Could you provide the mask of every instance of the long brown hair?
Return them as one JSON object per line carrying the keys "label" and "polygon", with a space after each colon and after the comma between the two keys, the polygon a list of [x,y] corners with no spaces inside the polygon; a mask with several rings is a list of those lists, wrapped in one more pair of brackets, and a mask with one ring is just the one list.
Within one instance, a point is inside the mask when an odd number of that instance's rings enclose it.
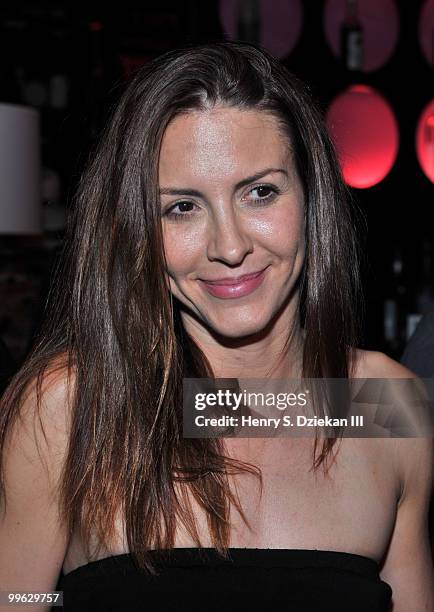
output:
{"label": "long brown hair", "polygon": [[[165,266],[158,187],[158,161],[162,137],[169,122],[180,113],[209,108],[217,104],[272,113],[279,120],[291,141],[305,196],[306,232],[306,261],[301,275],[300,316],[304,328],[303,377],[348,377],[348,355],[358,340],[359,275],[353,215],[336,156],[319,111],[306,86],[269,54],[249,44],[222,42],[168,52],[140,69],[126,88],[88,162],[76,194],[60,264],[51,290],[45,322],[35,346],[5,393],[0,413],[0,451],[22,404],[22,398],[31,381],[38,380],[39,396],[43,375],[56,364],[75,374],[68,452],[61,485],[62,515],[69,529],[78,528],[87,546],[94,529],[101,545],[109,547],[117,510],[122,509],[129,549],[140,566],[155,572],[148,549],[173,548],[178,518],[201,547],[194,515],[185,492],[190,491],[206,513],[211,542],[223,555],[230,542],[229,504],[234,503],[248,525],[238,501],[229,487],[228,474],[246,471],[262,477],[258,467],[225,457],[221,439],[183,439],[182,434],[182,377],[213,377],[212,370],[203,353],[185,331],[165,281]],[[319,457],[314,456],[315,469],[326,460],[336,439],[325,439]],[[175,481],[184,493],[176,495]]]}

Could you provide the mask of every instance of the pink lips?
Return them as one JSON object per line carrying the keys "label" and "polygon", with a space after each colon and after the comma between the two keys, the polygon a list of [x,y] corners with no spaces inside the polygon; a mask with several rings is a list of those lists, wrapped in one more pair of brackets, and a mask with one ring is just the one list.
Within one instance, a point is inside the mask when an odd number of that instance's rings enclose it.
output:
{"label": "pink lips", "polygon": [[237,280],[227,279],[223,279],[220,281],[200,281],[210,294],[216,297],[223,298],[238,298],[252,293],[262,282],[264,279],[266,268],[261,271],[253,274],[244,276]]}

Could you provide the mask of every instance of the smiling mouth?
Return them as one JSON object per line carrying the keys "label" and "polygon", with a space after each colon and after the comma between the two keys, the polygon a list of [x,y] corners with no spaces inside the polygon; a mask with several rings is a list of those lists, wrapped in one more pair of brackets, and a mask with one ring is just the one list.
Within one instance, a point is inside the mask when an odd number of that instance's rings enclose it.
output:
{"label": "smiling mouth", "polygon": [[198,279],[209,285],[237,285],[241,283],[250,279],[255,278],[262,274],[266,268],[262,269],[262,270],[248,274],[242,275],[238,277],[230,278],[230,277],[219,279],[214,280]]}
{"label": "smiling mouth", "polygon": [[215,297],[224,299],[239,298],[248,295],[257,289],[262,284],[268,266],[261,271],[235,278],[224,278],[219,280],[207,281],[200,279],[200,282],[207,292]]}

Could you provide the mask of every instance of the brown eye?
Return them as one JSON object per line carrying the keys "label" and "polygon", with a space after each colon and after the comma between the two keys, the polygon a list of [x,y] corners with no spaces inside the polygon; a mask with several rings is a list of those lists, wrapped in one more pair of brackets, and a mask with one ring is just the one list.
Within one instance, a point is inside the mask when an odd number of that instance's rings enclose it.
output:
{"label": "brown eye", "polygon": [[260,186],[257,188],[256,189],[258,192],[259,197],[267,197],[267,195],[269,195],[271,191],[271,188],[268,186]]}
{"label": "brown eye", "polygon": [[180,201],[175,204],[168,209],[163,215],[169,219],[178,221],[179,220],[185,220],[194,214],[194,210],[195,204],[189,201]]}
{"label": "brown eye", "polygon": [[189,212],[192,210],[187,208],[189,207],[187,206],[193,206],[193,204],[192,202],[184,201],[179,203],[175,205],[178,206],[180,212]]}
{"label": "brown eye", "polygon": [[[253,196],[253,200],[258,202],[270,200],[278,193],[278,190],[270,185],[260,185],[253,188],[249,193]],[[258,193],[255,197],[254,192]]]}

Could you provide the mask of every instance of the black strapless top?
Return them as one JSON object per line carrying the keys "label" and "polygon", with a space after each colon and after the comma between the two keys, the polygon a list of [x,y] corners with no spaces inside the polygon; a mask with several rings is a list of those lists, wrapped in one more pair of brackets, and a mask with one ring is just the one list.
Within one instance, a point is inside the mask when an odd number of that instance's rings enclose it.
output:
{"label": "black strapless top", "polygon": [[392,588],[380,579],[378,564],[372,559],[352,553],[316,550],[276,549],[251,549],[229,548],[230,559],[226,560],[213,548],[176,548],[169,551],[151,551],[160,575],[155,576],[139,570],[129,553],[105,558],[79,567],[60,578],[57,589],[63,591],[64,611],[71,612],[102,611],[106,612],[153,611],[225,611],[287,610],[293,612],[303,612],[331,610],[335,612],[386,612],[392,597]]}

